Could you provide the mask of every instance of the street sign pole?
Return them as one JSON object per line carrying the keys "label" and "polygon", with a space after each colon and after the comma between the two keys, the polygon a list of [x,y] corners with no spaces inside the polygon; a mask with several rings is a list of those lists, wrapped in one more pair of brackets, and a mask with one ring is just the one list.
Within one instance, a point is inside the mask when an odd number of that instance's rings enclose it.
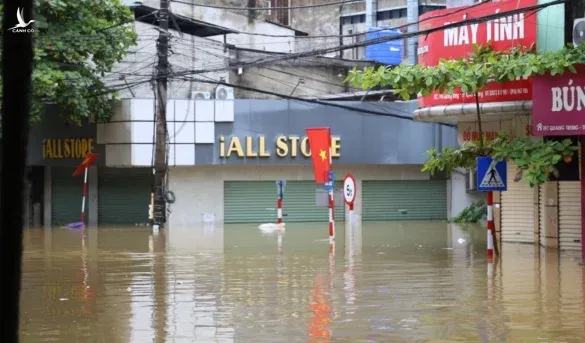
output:
{"label": "street sign pole", "polygon": [[329,241],[330,245],[334,244],[335,236],[334,208],[335,205],[334,200],[334,172],[330,170],[329,175],[329,181],[324,184],[324,189],[328,190],[329,196],[329,202],[328,200],[329,208]]}
{"label": "street sign pole", "polygon": [[351,174],[347,174],[344,179],[343,190],[344,199],[349,208],[349,220],[351,224],[353,217],[354,207],[354,203],[357,191],[355,178]]}
{"label": "street sign pole", "polygon": [[507,166],[505,160],[499,161],[495,160],[490,157],[477,157],[477,190],[487,192],[486,198],[487,210],[487,245],[488,275],[493,274],[493,265],[494,255],[499,255],[499,251],[497,242],[494,238],[495,234],[495,229],[493,213],[493,191],[507,191]]}
{"label": "street sign pole", "polygon": [[282,206],[283,196],[284,190],[286,186],[286,181],[284,180],[278,180],[276,181],[277,191],[277,224],[282,224],[283,222],[283,215]]}

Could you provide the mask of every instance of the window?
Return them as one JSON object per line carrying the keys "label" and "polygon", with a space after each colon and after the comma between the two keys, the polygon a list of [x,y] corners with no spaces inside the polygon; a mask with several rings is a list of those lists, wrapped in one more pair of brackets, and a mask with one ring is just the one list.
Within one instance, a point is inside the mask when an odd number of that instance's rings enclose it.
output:
{"label": "window", "polygon": [[446,7],[444,6],[428,6],[422,5],[424,6],[419,6],[419,15],[421,15],[430,11],[436,10],[443,9]]}
{"label": "window", "polygon": [[[290,8],[283,8],[281,9],[272,10],[271,16],[271,20],[286,26],[290,25]],[[290,0],[271,0],[271,7],[290,7]]]}

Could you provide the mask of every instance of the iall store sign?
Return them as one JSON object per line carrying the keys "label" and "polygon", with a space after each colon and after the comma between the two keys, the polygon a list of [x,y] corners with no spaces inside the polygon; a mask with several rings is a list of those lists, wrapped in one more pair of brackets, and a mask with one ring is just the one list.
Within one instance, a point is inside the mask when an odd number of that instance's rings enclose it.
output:
{"label": "iall store sign", "polygon": [[[438,30],[427,35],[421,35],[419,39],[419,63],[426,66],[436,66],[441,59],[458,59],[467,57],[473,50],[474,45],[491,43],[494,50],[503,51],[520,45],[527,47],[535,44],[537,35],[536,13],[532,11],[507,15],[485,22],[471,23],[442,30]],[[474,19],[496,14],[508,12],[537,5],[537,0],[506,0],[473,5],[467,8],[461,7],[432,11],[420,16],[420,30],[428,30],[455,23],[464,23]],[[518,80],[506,83],[491,83],[478,93],[481,102],[496,102],[530,100],[532,96],[530,79],[520,78]],[[476,102],[474,94],[463,93],[460,89],[455,89],[451,95],[436,92],[428,96],[419,97],[419,104],[421,108],[434,106]]]}
{"label": "iall store sign", "polygon": [[533,134],[537,136],[562,136],[585,135],[585,65],[578,65],[576,74],[568,71],[563,74],[552,76],[548,75],[540,76],[533,77],[533,91],[534,95],[533,104]]}

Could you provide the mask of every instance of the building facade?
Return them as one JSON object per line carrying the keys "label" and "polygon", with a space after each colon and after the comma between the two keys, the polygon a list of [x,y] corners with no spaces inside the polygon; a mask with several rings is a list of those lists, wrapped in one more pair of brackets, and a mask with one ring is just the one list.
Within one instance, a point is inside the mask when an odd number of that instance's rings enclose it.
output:
{"label": "building facade", "polygon": [[[169,101],[168,120],[170,141],[168,145],[169,165],[168,190],[174,193],[174,201],[170,204],[169,227],[194,227],[207,220],[228,223],[257,223],[274,221],[276,214],[276,180],[287,180],[284,203],[287,222],[328,221],[327,210],[319,206],[319,196],[325,196],[320,186],[314,183],[305,129],[312,126],[330,126],[334,137],[334,168],[338,182],[349,172],[355,176],[358,188],[355,211],[364,220],[388,220],[447,219],[449,203],[448,180],[443,176],[434,177],[420,171],[428,148],[455,145],[456,130],[436,124],[419,123],[406,119],[361,113],[359,109],[398,114],[412,112],[416,106],[415,102],[392,103],[374,103],[334,102],[350,105],[358,109],[352,110],[280,100],[232,100],[230,105],[216,100],[198,101],[176,99]],[[32,187],[42,194],[39,204],[45,226],[60,226],[79,219],[83,179],[71,175],[85,153],[90,150],[101,154],[95,166],[90,169],[87,214],[90,225],[138,225],[148,223],[148,208],[151,200],[154,103],[152,99],[121,100],[111,123],[86,124],[82,127],[68,127],[55,115],[46,115],[44,121],[32,130],[29,151],[29,165],[39,169],[43,178]],[[344,220],[345,205],[338,189],[336,204],[337,220]]]}
{"label": "building facade", "polygon": [[[494,192],[495,206],[494,210],[497,238],[504,242],[536,244],[554,249],[582,251],[581,214],[581,187],[579,181],[548,181],[539,187],[531,188],[527,183],[517,182],[518,168],[508,160],[507,181],[507,192]],[[535,137],[533,118],[533,94],[532,80],[520,80],[503,85],[489,85],[480,94],[480,105],[484,139],[492,139],[501,131],[517,137],[530,137],[535,140],[542,139],[542,133]],[[519,17],[499,26],[498,39],[494,45],[495,49],[505,49],[518,44],[527,45],[535,44],[538,51],[553,51],[561,48],[568,39],[564,29],[573,23],[565,23],[565,5],[561,4],[542,9],[535,15],[536,20],[523,20]],[[420,121],[458,124],[458,142],[475,141],[479,139],[476,107],[474,97],[457,91],[451,96],[436,94],[420,99],[420,108],[415,111],[414,118]],[[480,23],[466,42],[460,31],[446,31],[420,42],[423,47],[422,62],[432,66],[439,58],[459,58],[467,51],[471,51],[472,43],[487,43],[486,33],[490,32],[492,40],[495,34],[494,27],[488,28],[492,23]],[[495,8],[491,5],[477,5],[467,13],[471,17],[492,13],[496,10],[505,11],[515,8],[532,6],[548,1],[523,0],[515,3],[503,1]],[[459,188],[466,187],[469,193],[458,206],[464,206],[483,197],[468,180],[475,180],[474,171],[460,171],[461,175],[452,178],[454,184],[458,179]],[[460,20],[455,16],[446,15],[432,24],[439,25]],[[572,168],[578,167],[579,162],[575,161]],[[512,22],[517,24],[508,27]],[[458,30],[466,30],[465,26]]]}

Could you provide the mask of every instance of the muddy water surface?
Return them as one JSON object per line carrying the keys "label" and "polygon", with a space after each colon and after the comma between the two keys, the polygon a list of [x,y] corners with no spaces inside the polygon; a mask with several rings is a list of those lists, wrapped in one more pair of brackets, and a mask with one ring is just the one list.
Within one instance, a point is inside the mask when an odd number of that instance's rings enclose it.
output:
{"label": "muddy water surface", "polygon": [[153,236],[148,228],[105,228],[82,233],[63,229],[26,231],[21,300],[21,340],[25,342],[329,342],[585,342],[585,323],[584,274],[577,255],[546,253],[531,246],[508,244],[503,246],[503,259],[496,265],[492,278],[487,275],[484,229],[473,227],[462,229],[445,223],[415,222],[411,223],[364,223],[353,228],[338,228],[334,254],[329,253],[326,223],[290,224],[279,241],[278,233],[262,233],[252,225],[211,226],[188,229],[172,229]]}

